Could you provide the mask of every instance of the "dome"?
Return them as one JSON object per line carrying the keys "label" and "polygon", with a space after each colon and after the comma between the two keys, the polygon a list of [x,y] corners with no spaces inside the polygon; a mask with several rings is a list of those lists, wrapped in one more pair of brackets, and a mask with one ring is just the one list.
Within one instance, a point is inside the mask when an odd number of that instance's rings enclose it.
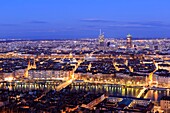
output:
{"label": "dome", "polygon": [[129,33],[127,36],[128,37],[132,37]]}

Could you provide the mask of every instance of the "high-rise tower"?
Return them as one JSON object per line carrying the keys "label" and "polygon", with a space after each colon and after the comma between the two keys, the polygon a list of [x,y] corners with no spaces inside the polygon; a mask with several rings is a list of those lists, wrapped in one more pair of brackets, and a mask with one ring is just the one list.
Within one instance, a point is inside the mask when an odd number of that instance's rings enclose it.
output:
{"label": "high-rise tower", "polygon": [[104,46],[104,39],[105,41],[104,37],[104,33],[101,32],[101,28],[100,31],[99,40],[100,46]]}
{"label": "high-rise tower", "polygon": [[132,48],[132,37],[129,33],[127,36],[127,40],[126,43],[127,45],[126,44],[127,48]]}

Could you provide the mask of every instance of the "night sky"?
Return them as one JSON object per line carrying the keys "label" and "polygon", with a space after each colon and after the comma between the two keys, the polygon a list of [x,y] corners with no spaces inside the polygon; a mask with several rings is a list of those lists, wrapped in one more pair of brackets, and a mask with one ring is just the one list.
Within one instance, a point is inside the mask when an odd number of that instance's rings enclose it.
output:
{"label": "night sky", "polygon": [[0,0],[0,38],[16,38],[29,39],[27,38],[36,39],[51,39],[74,38],[79,38],[98,37],[100,28],[105,33],[105,37],[118,38],[124,38],[129,33],[136,38],[149,38],[170,37],[170,0]]}

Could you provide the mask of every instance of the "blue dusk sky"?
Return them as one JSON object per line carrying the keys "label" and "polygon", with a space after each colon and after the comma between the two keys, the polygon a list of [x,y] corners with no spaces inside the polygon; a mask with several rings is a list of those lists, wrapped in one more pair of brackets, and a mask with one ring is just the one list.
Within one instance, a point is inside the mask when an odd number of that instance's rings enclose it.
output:
{"label": "blue dusk sky", "polygon": [[25,39],[32,38],[52,39],[73,38],[79,38],[98,37],[100,28],[105,33],[105,37],[116,38],[124,38],[129,32],[133,37],[138,38],[144,37],[146,38],[170,37],[170,0],[0,0],[0,38],[21,38]]}

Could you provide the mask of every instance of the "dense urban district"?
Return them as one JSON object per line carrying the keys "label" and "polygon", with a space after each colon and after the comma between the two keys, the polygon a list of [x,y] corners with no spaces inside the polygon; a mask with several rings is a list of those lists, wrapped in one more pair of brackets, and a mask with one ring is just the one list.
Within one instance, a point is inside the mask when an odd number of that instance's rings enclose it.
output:
{"label": "dense urban district", "polygon": [[68,40],[0,40],[0,112],[5,113],[83,113],[137,113],[170,113],[170,97],[169,93],[170,87],[170,39],[161,39],[133,40],[133,37],[129,33],[125,39],[109,39],[104,38],[104,34],[100,33],[99,38],[95,39],[93,38],[74,40],[76,39]]}

